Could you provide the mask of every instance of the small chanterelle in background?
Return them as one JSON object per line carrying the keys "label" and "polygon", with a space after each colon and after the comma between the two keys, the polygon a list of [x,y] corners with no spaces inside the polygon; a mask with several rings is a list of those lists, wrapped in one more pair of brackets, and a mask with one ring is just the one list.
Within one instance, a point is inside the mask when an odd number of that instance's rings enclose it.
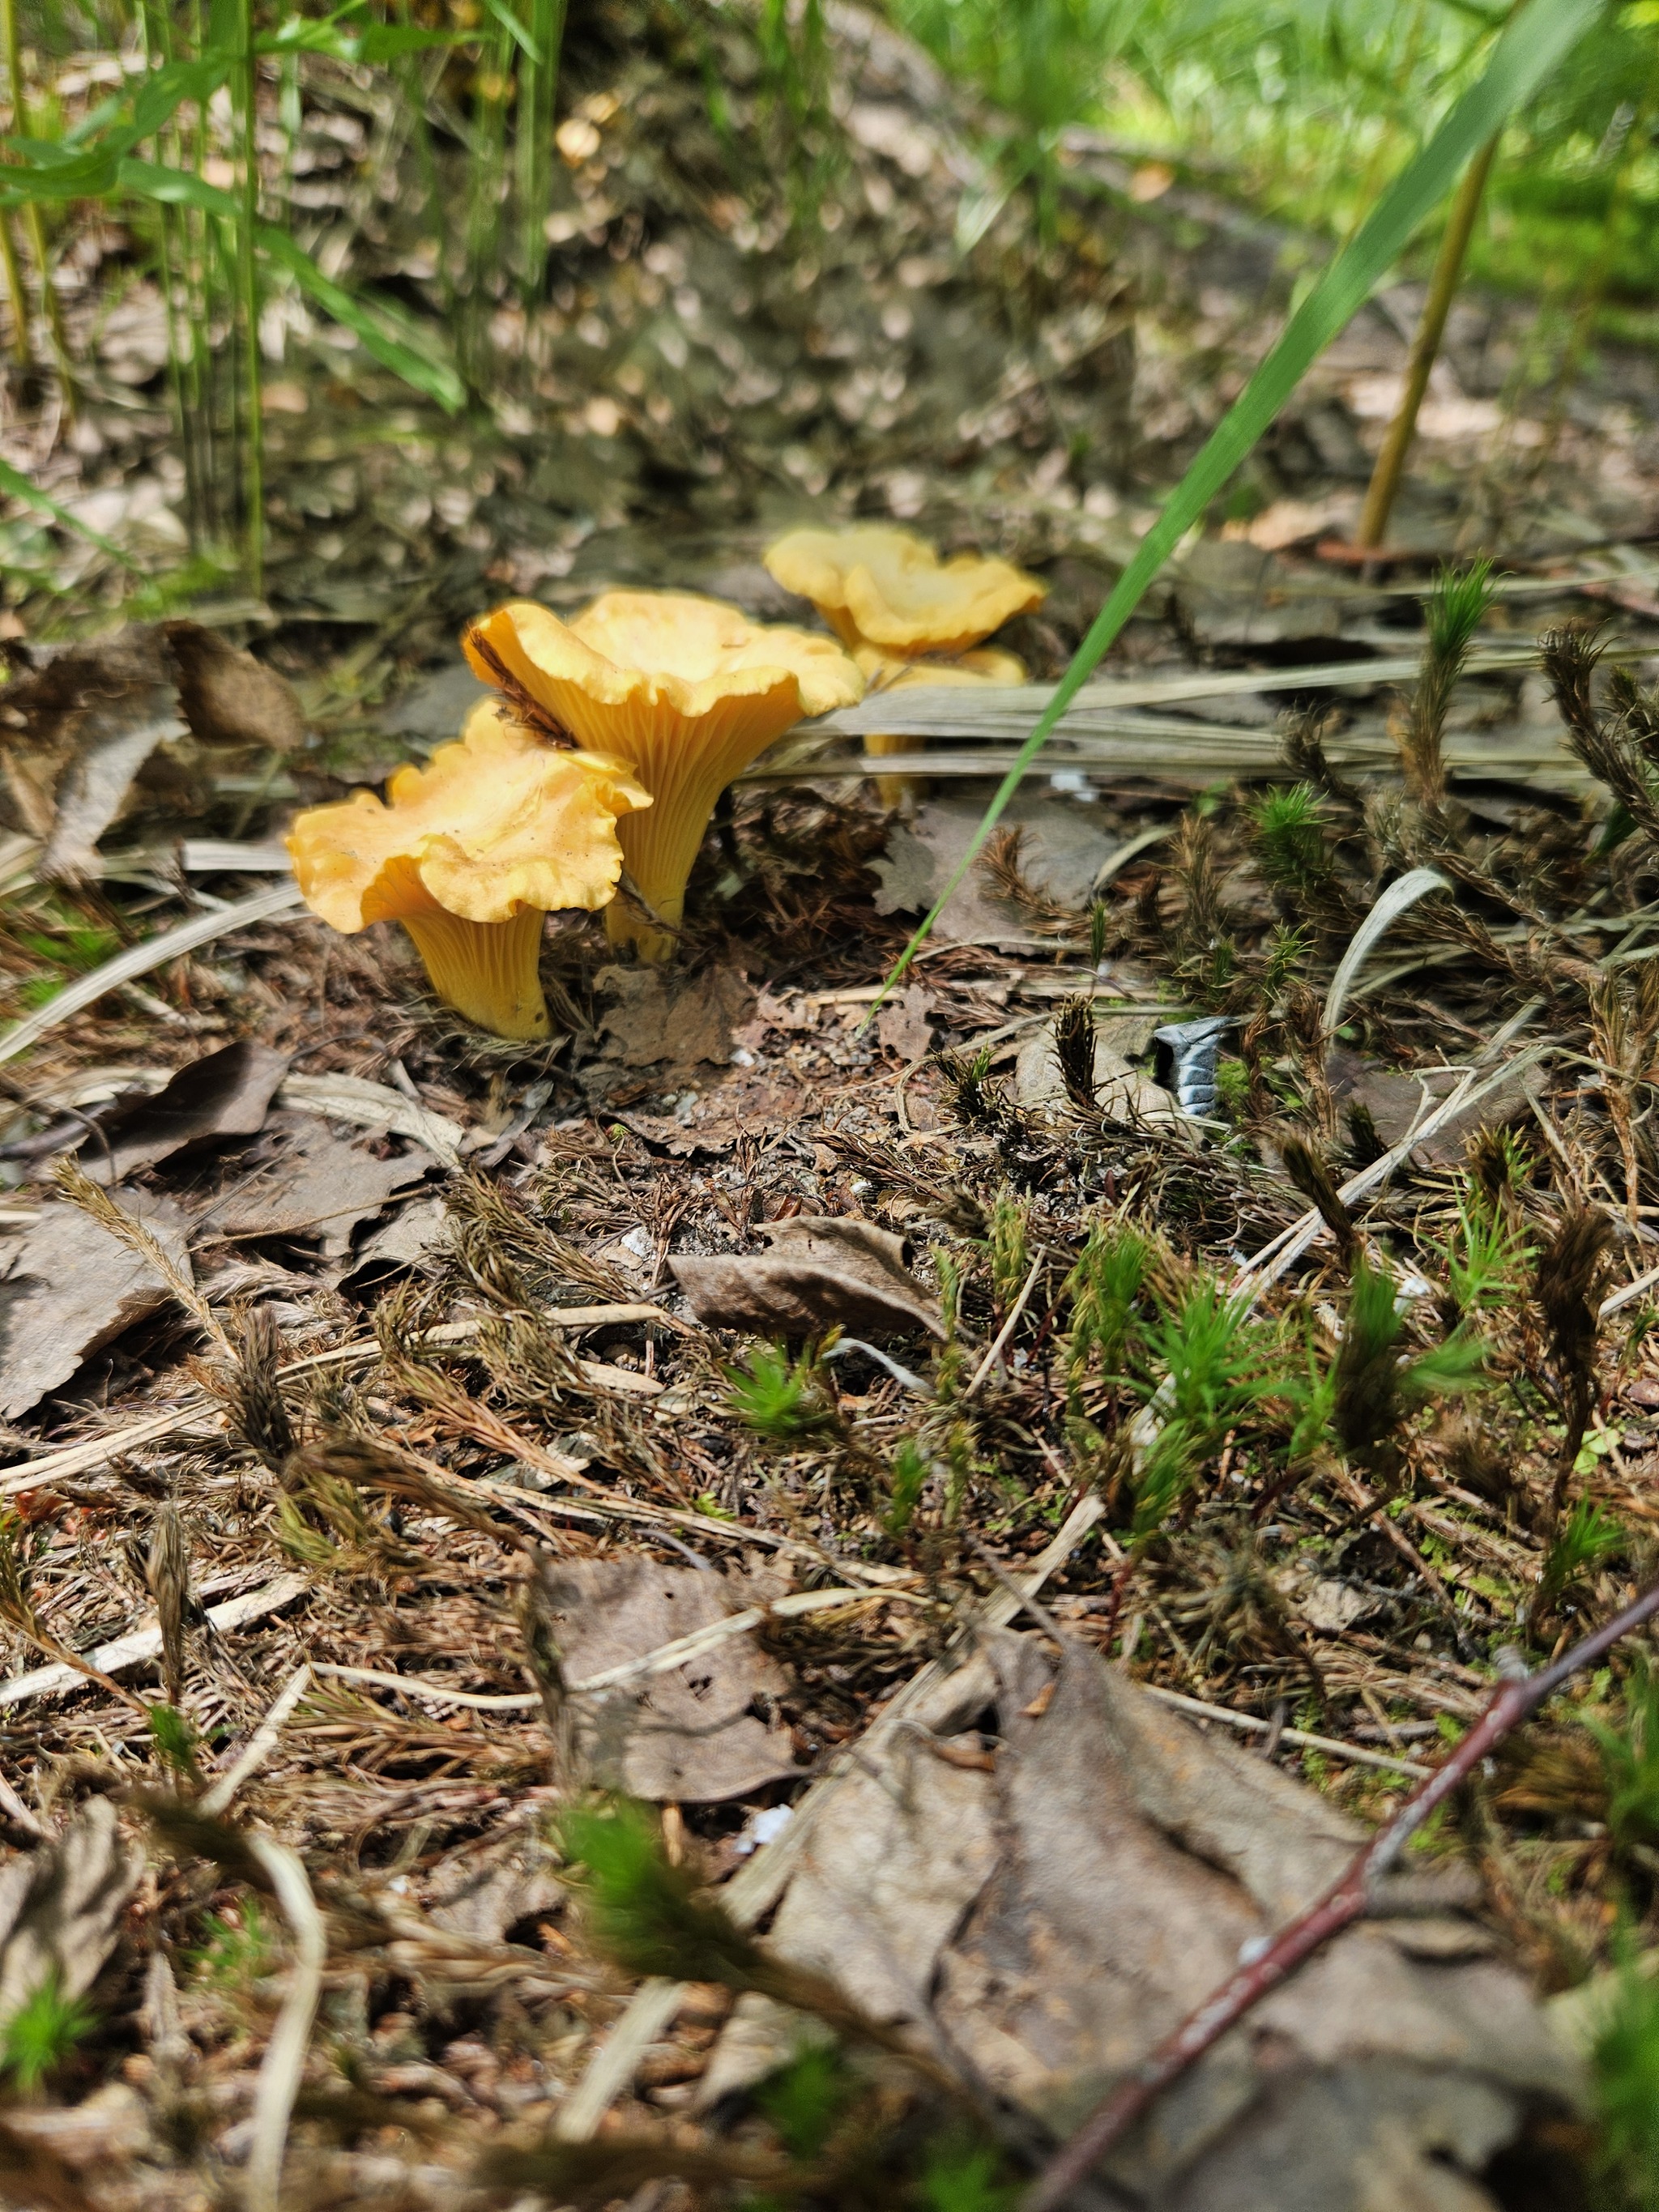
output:
{"label": "small chanterelle in background", "polygon": [[[1018,685],[1027,678],[1024,663],[1012,652],[981,648],[983,641],[1015,616],[1035,609],[1046,595],[1043,584],[1003,560],[966,552],[942,563],[934,547],[909,532],[872,524],[834,531],[803,527],[775,543],[765,556],[768,570],[781,586],[810,600],[851,650],[872,692],[924,685]],[[865,736],[866,753],[880,758],[910,750],[916,741],[902,733],[874,732]],[[886,805],[898,805],[915,793],[911,778],[878,777],[878,793]]]}

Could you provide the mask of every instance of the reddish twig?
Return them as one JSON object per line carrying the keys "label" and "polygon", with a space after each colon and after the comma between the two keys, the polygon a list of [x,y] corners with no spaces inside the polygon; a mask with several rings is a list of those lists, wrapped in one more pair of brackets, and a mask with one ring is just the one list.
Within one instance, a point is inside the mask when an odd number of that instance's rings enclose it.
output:
{"label": "reddish twig", "polygon": [[1023,2212],[1054,2212],[1158,2098],[1254,2007],[1331,1937],[1366,1913],[1376,1880],[1391,1866],[1428,1815],[1453,1793],[1504,1739],[1576,1671],[1597,1661],[1623,1637],[1659,1614],[1659,1583],[1552,1665],[1501,1685],[1481,1718],[1313,1906],[1279,1933],[1258,1959],[1241,1968],[1200,2007],[1105,2099],[1042,2172],[1024,2201]]}

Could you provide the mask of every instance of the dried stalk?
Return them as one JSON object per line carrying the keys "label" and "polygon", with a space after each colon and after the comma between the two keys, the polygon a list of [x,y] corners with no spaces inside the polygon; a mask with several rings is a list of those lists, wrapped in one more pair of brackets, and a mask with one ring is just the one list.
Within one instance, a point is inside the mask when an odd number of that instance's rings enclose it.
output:
{"label": "dried stalk", "polygon": [[1498,142],[1496,135],[1471,160],[1456,193],[1439,248],[1419,323],[1413,342],[1402,396],[1376,464],[1356,536],[1356,545],[1369,550],[1382,544],[1433,366],[1437,356]]}
{"label": "dried stalk", "polygon": [[145,1566],[146,1580],[155,1603],[162,1647],[163,1676],[167,1702],[176,1707],[181,1704],[185,1676],[184,1622],[189,1598],[189,1559],[182,1522],[175,1507],[163,1506],[156,1515]]}
{"label": "dried stalk", "polygon": [[1377,1883],[1431,1814],[1467,1781],[1494,1749],[1575,1673],[1597,1662],[1623,1638],[1659,1614],[1659,1583],[1550,1667],[1503,1683],[1477,1723],[1316,1904],[1278,1935],[1261,1957],[1240,1969],[1196,2009],[1096,2110],[1044,2169],[1024,2201],[1021,2212],[1055,2212],[1159,2096],[1325,1942],[1367,1913]]}
{"label": "dried stalk", "polygon": [[1545,1536],[1553,1536],[1595,1401],[1595,1356],[1607,1270],[1615,1238],[1612,1220],[1596,1207],[1580,1207],[1565,1214],[1553,1240],[1539,1256],[1534,1291],[1544,1320],[1565,1425],[1546,1516]]}
{"label": "dried stalk", "polygon": [[295,1954],[288,1989],[260,2069],[256,2094],[245,2198],[249,2212],[280,2212],[282,2169],[291,2115],[299,2088],[320,1994],[327,1954],[326,1933],[303,1865],[295,1851],[270,1838],[250,1834],[246,1846],[258,1862],[295,1936]]}

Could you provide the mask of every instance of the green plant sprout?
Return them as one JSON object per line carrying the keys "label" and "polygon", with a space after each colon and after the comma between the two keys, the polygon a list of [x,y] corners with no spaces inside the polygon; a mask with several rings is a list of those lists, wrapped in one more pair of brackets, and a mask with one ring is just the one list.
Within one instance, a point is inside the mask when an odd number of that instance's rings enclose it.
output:
{"label": "green plant sprout", "polygon": [[794,1442],[832,1425],[836,1416],[824,1392],[819,1349],[809,1345],[793,1357],[782,1345],[757,1346],[744,1367],[726,1370],[729,1401],[734,1416],[756,1434],[777,1442]]}
{"label": "green plant sprout", "polygon": [[793,2157],[804,2160],[818,2158],[848,2109],[855,2089],[842,2052],[832,2044],[813,2041],[757,2087],[754,2095],[757,2106],[771,2124]]}
{"label": "green plant sprout", "polygon": [[929,2146],[920,2179],[920,2197],[927,2212],[1007,2212],[1017,2201],[1017,2191],[1007,2178],[1006,2162],[994,2146],[954,2133]]}
{"label": "green plant sprout", "polygon": [[890,1464],[888,1507],[882,1525],[888,1534],[897,1539],[908,1533],[932,1471],[927,1455],[915,1438],[908,1437],[902,1439],[894,1450]]}
{"label": "green plant sprout", "polygon": [[1399,1474],[1400,1431],[1411,1413],[1435,1397],[1459,1395],[1474,1387],[1484,1372],[1487,1352],[1481,1341],[1459,1332],[1409,1359],[1401,1355],[1406,1328],[1393,1278],[1362,1255],[1354,1267],[1342,1340],[1333,1364],[1332,1431],[1342,1450],[1378,1481],[1390,1484]]}
{"label": "green plant sprout", "polygon": [[239,1900],[234,1918],[228,1914],[208,1914],[203,1923],[203,1941],[187,1954],[187,1963],[197,1978],[216,1990],[245,1994],[272,1968],[276,1949],[259,1899],[250,1894]]}
{"label": "green plant sprout", "polygon": [[1123,1362],[1133,1320],[1152,1259],[1152,1245],[1139,1231],[1112,1221],[1098,1220],[1092,1224],[1066,1286],[1072,1303],[1072,1318],[1064,1348],[1067,1395],[1073,1407],[1094,1363],[1107,1378],[1115,1376]]}
{"label": "green plant sprout", "polygon": [[1518,1294],[1522,1279],[1537,1255],[1519,1224],[1470,1177],[1467,1177],[1459,1196],[1456,1224],[1445,1248],[1449,1305],[1456,1318],[1508,1304]]}
{"label": "green plant sprout", "polygon": [[1273,787],[1258,801],[1249,817],[1254,842],[1263,875],[1275,889],[1301,899],[1322,888],[1329,879],[1331,869],[1320,793],[1309,783]]}
{"label": "green plant sprout", "polygon": [[1603,2182],[1614,2192],[1609,2212],[1652,2212],[1659,2203],[1659,1979],[1637,1958],[1628,1956],[1620,1969],[1613,1998],[1598,2025],[1591,2052],[1592,2097],[1598,2124],[1597,2165]]}
{"label": "green plant sprout", "polygon": [[1600,1564],[1617,1555],[1629,1543],[1626,1529],[1590,1499],[1580,1498],[1562,1525],[1547,1553],[1534,1595],[1532,1612],[1534,1619],[1547,1618],[1574,1584]]}
{"label": "green plant sprout", "polygon": [[174,1705],[158,1702],[148,1708],[148,1726],[158,1759],[183,1783],[198,1788],[203,1779],[198,1755],[200,1738],[188,1717]]}
{"label": "green plant sprout", "polygon": [[1135,1363],[1147,1420],[1158,1422],[1137,1480],[1133,1533],[1138,1543],[1150,1539],[1180,1504],[1202,1462],[1232,1430],[1255,1417],[1267,1399],[1293,1395],[1298,1381],[1285,1368],[1279,1332],[1251,1312],[1249,1298],[1229,1296],[1213,1279],[1198,1278],[1184,1290],[1173,1307],[1144,1323]]}
{"label": "green plant sprout", "polygon": [[63,1996],[56,1968],[40,1983],[0,2028],[0,2067],[24,2094],[31,2094],[62,2067],[97,2026],[97,2016],[83,2000]]}
{"label": "green plant sprout", "polygon": [[997,1191],[990,1210],[988,1242],[994,1297],[998,1311],[1006,1314],[1023,1289],[1029,1264],[1028,1234],[1030,1207],[1005,1185]]}
{"label": "green plant sprout", "polygon": [[1614,1849],[1622,1852],[1637,1844],[1650,1845],[1659,1838],[1659,1676],[1644,1654],[1638,1653],[1623,1692],[1622,1725],[1615,1726],[1592,1712],[1584,1715],[1584,1724],[1596,1744],[1607,1793],[1606,1823]]}

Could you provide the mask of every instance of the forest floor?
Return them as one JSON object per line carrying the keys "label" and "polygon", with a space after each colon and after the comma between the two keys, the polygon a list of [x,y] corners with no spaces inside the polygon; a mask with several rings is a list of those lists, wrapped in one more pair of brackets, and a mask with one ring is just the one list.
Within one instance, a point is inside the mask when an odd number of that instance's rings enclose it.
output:
{"label": "forest floor", "polygon": [[[1419,289],[1391,286],[1325,356],[1208,532],[1188,543],[1103,668],[1093,722],[1065,730],[896,993],[881,983],[961,853],[1018,729],[964,720],[895,812],[859,769],[856,717],[793,736],[740,783],[696,870],[679,961],[662,972],[620,961],[593,917],[550,928],[548,1045],[482,1039],[434,1004],[402,937],[339,938],[285,897],[287,817],[452,737],[477,690],[456,645],[465,619],[514,594],[569,611],[609,584],[686,586],[811,623],[761,565],[772,537],[807,516],[882,516],[1035,569],[1049,595],[1002,639],[1052,681],[1180,471],[1267,345],[1306,253],[1243,212],[1074,133],[1053,239],[1016,194],[957,252],[963,196],[985,185],[972,106],[887,27],[834,9],[839,155],[807,229],[732,189],[697,71],[644,13],[585,17],[565,61],[565,192],[548,303],[489,305],[499,400],[446,421],[295,307],[268,388],[266,595],[150,602],[70,534],[10,517],[0,929],[5,1266],[0,1431],[0,2022],[43,1989],[85,2012],[0,2103],[0,2197],[105,2212],[259,2202],[301,2206],[762,2200],[988,2209],[1258,1938],[1304,1905],[1522,1662],[1540,1664],[1632,1599],[1659,1563],[1659,1157],[1651,1132],[1659,875],[1644,677],[1659,650],[1659,362],[1601,349],[1552,389],[1525,301],[1460,305],[1384,562],[1339,558],[1400,380]],[[1623,1648],[1488,1761],[1426,1835],[1402,1889],[1206,2061],[1082,2203],[1358,2207],[1380,2166],[1413,2204],[1588,2205],[1595,1998],[1659,1913],[1659,1690]],[[155,575],[186,555],[154,294],[112,227],[88,229],[71,307],[97,368],[72,428],[43,399],[8,419],[4,457]],[[651,1804],[662,1849],[791,1967],[830,1974],[858,2015],[685,1943],[653,1962],[605,1927],[564,1816],[593,1789]],[[395,188],[409,157],[344,71],[307,89],[304,204],[416,315],[452,312]],[[1498,576],[1455,685],[1423,621],[1439,562],[1484,552]],[[1443,885],[1402,914],[1331,1003],[1338,965],[1387,884],[1429,866]],[[852,2056],[813,2076],[777,1996],[836,2028]],[[860,2045],[866,2022],[900,2023],[955,2087]]]}

